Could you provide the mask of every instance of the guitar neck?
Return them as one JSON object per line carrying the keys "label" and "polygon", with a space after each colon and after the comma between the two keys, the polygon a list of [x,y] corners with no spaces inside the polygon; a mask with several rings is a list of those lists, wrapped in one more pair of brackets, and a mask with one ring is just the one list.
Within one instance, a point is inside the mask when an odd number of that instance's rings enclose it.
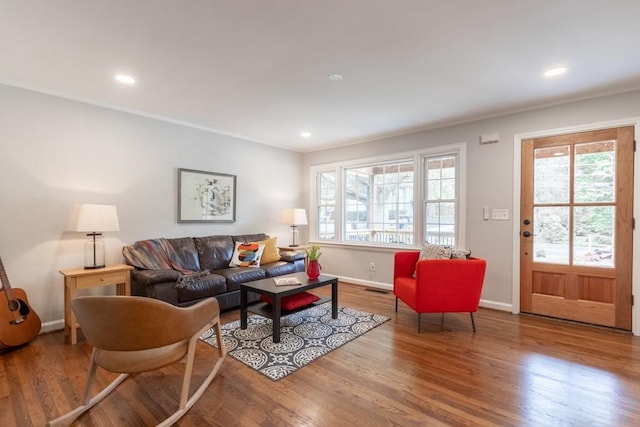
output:
{"label": "guitar neck", "polygon": [[1,258],[0,259],[0,280],[2,283],[2,287],[7,297],[7,300],[10,301],[14,300],[12,289],[9,283],[8,277]]}

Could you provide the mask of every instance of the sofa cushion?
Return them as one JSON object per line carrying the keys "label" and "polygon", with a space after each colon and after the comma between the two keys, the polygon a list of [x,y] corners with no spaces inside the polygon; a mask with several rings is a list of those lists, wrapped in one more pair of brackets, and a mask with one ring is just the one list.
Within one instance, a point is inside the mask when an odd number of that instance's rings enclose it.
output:
{"label": "sofa cushion", "polygon": [[282,261],[278,261],[271,263],[265,264],[261,264],[260,268],[266,272],[266,277],[274,277],[283,275],[297,272],[295,263]]}
{"label": "sofa cushion", "polygon": [[177,289],[177,298],[179,302],[184,302],[193,300],[217,295],[226,292],[227,288],[225,277],[215,274],[210,274],[197,279],[187,287]]}
{"label": "sofa cushion", "polygon": [[277,237],[273,237],[268,239],[260,241],[252,242],[255,243],[261,243],[265,245],[262,255],[260,263],[265,264],[280,261],[280,256],[277,245]]}
{"label": "sofa cushion", "polygon": [[229,264],[230,267],[252,267],[256,268],[260,266],[261,258],[265,247],[265,243],[250,243],[236,242],[234,252],[231,260]]}
{"label": "sofa cushion", "polygon": [[[307,306],[320,299],[317,295],[312,294],[308,292],[299,293],[281,298],[281,309],[288,311]],[[260,295],[260,299],[265,302],[271,305],[273,301],[271,297],[267,295]]]}
{"label": "sofa cushion", "polygon": [[227,268],[233,254],[234,248],[233,239],[229,235],[225,236],[216,236],[198,237],[194,238],[195,246],[197,250],[201,269],[207,269],[212,272],[216,270]]}
{"label": "sofa cushion", "polygon": [[251,281],[260,280],[266,278],[266,272],[260,268],[233,267],[233,268],[222,269],[214,272],[226,278],[227,284],[227,291],[239,290],[241,283],[245,283]]}
{"label": "sofa cushion", "polygon": [[167,239],[168,242],[174,250],[173,256],[175,262],[181,266],[185,270],[193,271],[197,272],[200,271],[200,265],[197,250],[195,246],[194,239],[191,237],[185,237],[183,238],[173,238]]}

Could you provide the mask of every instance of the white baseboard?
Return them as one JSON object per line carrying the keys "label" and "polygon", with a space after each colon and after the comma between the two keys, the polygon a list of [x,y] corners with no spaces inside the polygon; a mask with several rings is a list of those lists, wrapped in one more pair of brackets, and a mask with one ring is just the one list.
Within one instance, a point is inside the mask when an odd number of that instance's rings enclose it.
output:
{"label": "white baseboard", "polygon": [[354,278],[342,276],[338,276],[338,281],[362,286],[392,291],[394,286],[391,284],[380,282],[371,281]]}
{"label": "white baseboard", "polygon": [[46,333],[59,330],[63,330],[64,328],[64,319],[60,319],[58,320],[57,320],[46,322],[41,325],[41,329],[40,333]]}
{"label": "white baseboard", "polygon": [[513,308],[512,304],[510,304],[499,302],[481,299],[479,305],[480,307],[498,310],[501,311],[505,311],[512,312]]}

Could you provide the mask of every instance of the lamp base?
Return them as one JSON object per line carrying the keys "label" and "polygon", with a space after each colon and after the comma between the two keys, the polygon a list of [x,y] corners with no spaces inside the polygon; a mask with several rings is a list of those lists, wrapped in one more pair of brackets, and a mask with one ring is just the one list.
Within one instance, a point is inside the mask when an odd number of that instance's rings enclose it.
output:
{"label": "lamp base", "polygon": [[84,269],[97,269],[105,267],[105,255],[104,244],[101,233],[94,233],[87,233],[87,240],[85,243],[85,256]]}
{"label": "lamp base", "polygon": [[296,247],[299,246],[299,232],[297,226],[298,225],[293,224],[295,225],[291,225],[292,237],[292,243],[288,246],[292,247]]}

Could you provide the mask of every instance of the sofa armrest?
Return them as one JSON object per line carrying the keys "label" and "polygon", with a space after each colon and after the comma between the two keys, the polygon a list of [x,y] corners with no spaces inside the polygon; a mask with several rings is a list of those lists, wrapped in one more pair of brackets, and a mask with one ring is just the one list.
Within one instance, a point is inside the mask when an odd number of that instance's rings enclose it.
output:
{"label": "sofa armrest", "polygon": [[176,282],[181,275],[178,271],[174,270],[166,269],[148,270],[136,269],[132,271],[132,279],[142,285],[153,285],[158,283],[167,282]]}
{"label": "sofa armrest", "polygon": [[294,262],[298,260],[304,260],[305,258],[305,254],[297,252],[291,251],[288,251],[284,252],[280,252],[280,259],[283,261],[290,262]]}

